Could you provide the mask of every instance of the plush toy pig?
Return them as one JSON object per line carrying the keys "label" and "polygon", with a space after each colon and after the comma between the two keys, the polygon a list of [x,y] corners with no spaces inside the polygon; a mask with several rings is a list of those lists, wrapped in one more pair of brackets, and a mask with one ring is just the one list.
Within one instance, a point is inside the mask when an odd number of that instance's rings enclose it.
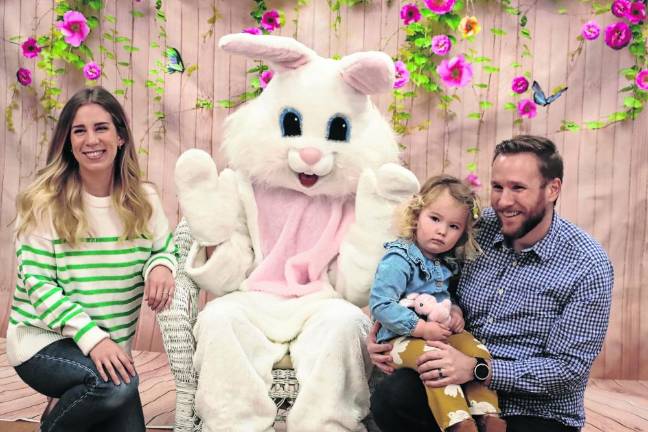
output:
{"label": "plush toy pig", "polygon": [[361,420],[368,414],[369,394],[366,376],[370,366],[364,343],[370,322],[359,307],[366,306],[375,269],[383,253],[382,244],[394,236],[390,222],[396,205],[419,190],[416,177],[398,164],[397,145],[392,131],[368,96],[390,90],[394,80],[394,64],[388,55],[378,52],[359,52],[337,60],[323,58],[292,38],[235,34],[222,37],[218,45],[226,51],[265,61],[275,75],[259,97],[247,103],[227,118],[222,148],[230,166],[219,174],[208,153],[191,149],[178,159],[175,176],[180,205],[195,239],[185,265],[186,272],[201,287],[216,296],[199,315],[194,331],[198,343],[193,363],[200,374],[195,406],[206,431],[271,431],[277,409],[268,395],[273,364],[289,352],[301,389],[286,421],[289,432],[362,430]]}
{"label": "plush toy pig", "polygon": [[421,317],[425,317],[428,322],[437,322],[449,326],[451,321],[450,313],[451,309],[451,303],[449,299],[442,300],[441,302],[437,302],[436,298],[432,295],[427,293],[411,293],[399,301],[400,304],[406,307],[411,308]]}

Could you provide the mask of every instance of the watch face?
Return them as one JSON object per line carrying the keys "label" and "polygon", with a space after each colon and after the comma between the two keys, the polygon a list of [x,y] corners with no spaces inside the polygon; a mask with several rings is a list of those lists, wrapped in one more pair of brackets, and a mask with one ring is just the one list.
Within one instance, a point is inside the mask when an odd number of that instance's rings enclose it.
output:
{"label": "watch face", "polygon": [[489,368],[486,364],[480,363],[475,366],[474,373],[476,379],[482,381],[486,380],[488,376],[489,372]]}

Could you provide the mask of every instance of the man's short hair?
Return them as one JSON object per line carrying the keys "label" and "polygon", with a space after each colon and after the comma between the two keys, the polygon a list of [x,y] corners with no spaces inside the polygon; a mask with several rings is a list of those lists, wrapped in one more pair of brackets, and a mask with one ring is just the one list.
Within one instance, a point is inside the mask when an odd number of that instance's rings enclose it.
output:
{"label": "man's short hair", "polygon": [[493,158],[493,163],[499,155],[526,153],[531,153],[537,156],[539,163],[539,170],[544,179],[548,181],[558,178],[562,181],[563,177],[563,161],[553,142],[545,137],[529,135],[518,135],[511,139],[500,142],[495,148]]}

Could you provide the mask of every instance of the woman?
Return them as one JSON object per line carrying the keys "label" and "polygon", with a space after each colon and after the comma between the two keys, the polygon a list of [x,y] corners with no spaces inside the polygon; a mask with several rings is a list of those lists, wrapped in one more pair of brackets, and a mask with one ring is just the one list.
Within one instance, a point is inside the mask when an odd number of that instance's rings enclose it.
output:
{"label": "woman", "polygon": [[48,150],[46,166],[38,172],[35,181],[16,199],[18,208],[16,250],[18,265],[17,283],[7,334],[7,357],[19,376],[31,387],[48,397],[49,402],[41,420],[41,431],[145,431],[143,413],[138,393],[138,379],[130,352],[143,297],[151,309],[157,312],[168,306],[173,296],[176,262],[171,234],[159,199],[152,186],[142,182],[134,144],[123,109],[114,96],[100,86],[79,91],[64,105]]}

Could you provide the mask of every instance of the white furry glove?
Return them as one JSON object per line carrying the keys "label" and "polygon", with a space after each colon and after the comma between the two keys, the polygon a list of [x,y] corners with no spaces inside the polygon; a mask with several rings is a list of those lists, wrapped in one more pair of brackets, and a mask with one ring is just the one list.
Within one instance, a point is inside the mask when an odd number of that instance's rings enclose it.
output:
{"label": "white furry glove", "polygon": [[395,207],[418,192],[420,188],[419,182],[413,173],[400,165],[393,163],[383,164],[377,171],[368,169],[363,171],[359,180],[356,198],[356,221],[362,226],[378,228],[376,224],[380,225],[381,231],[388,230],[394,219]]}
{"label": "white furry glove", "polygon": [[236,226],[239,209],[239,203],[235,173],[230,170],[224,170],[219,176],[214,162],[209,154],[202,150],[196,149],[189,149],[178,158],[175,169],[175,181],[180,207],[188,223],[194,238],[202,246],[215,246],[229,239],[234,231]]}

